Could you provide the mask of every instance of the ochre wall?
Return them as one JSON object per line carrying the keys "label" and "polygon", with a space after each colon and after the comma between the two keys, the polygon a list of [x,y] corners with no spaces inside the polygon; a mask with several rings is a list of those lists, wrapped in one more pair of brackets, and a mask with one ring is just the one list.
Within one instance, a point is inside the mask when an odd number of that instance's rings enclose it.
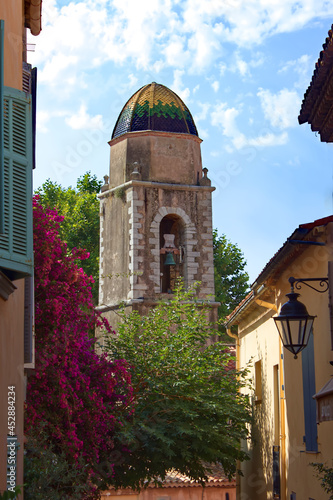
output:
{"label": "ochre wall", "polygon": [[161,132],[154,132],[149,131],[145,132],[129,133],[124,136],[110,142],[111,147],[110,156],[110,187],[114,187],[130,180],[134,165],[137,164],[142,180],[147,180],[155,182],[162,182],[195,185],[202,176],[202,167],[200,145],[201,141],[198,137],[190,135]]}
{"label": "ochre wall", "polygon": [[183,486],[178,487],[149,488],[137,494],[128,490],[119,490],[117,492],[113,490],[104,492],[101,497],[101,500],[225,500],[227,492],[229,495],[229,500],[236,500],[236,491],[235,486],[231,486],[221,487],[222,486],[207,487],[203,488],[199,486],[191,487]]}
{"label": "ochre wall", "polygon": [[5,21],[4,52],[4,85],[22,90],[22,78],[23,46],[22,39],[24,27],[22,14],[23,10],[23,0],[4,0],[0,2],[0,19]]}
{"label": "ochre wall", "polygon": [[[24,347],[23,343],[24,299],[24,280],[18,280],[14,282],[17,289],[9,297],[7,302],[0,298],[0,389],[1,400],[0,421],[0,492],[6,489],[7,436],[8,418],[8,386],[15,386],[15,397],[16,401],[15,408],[16,430],[19,447],[17,458],[17,468],[16,485],[23,485],[23,426],[24,390],[25,386],[24,379]],[[0,1],[0,19],[5,21],[4,26],[4,85],[22,90],[22,83],[23,42],[22,37],[24,32],[23,21],[23,0],[18,0]]]}
{"label": "ochre wall", "polygon": [[24,347],[23,343],[24,303],[24,280],[17,280],[14,283],[17,288],[9,297],[7,302],[0,298],[0,390],[1,398],[0,421],[0,491],[6,490],[6,478],[7,444],[6,440],[8,425],[8,407],[7,402],[8,386],[15,386],[15,398],[16,402],[15,407],[16,431],[19,447],[17,465],[18,463],[16,485],[23,485],[23,425],[24,389],[25,385],[24,380]]}

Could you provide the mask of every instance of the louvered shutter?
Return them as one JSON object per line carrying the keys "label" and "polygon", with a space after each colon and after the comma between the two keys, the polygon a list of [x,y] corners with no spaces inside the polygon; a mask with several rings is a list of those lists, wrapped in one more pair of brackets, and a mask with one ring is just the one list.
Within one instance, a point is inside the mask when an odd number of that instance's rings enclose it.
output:
{"label": "louvered shutter", "polygon": [[31,97],[23,92],[9,87],[4,87],[3,110],[3,130],[4,152],[3,175],[4,180],[3,187],[4,219],[4,234],[0,234],[0,268],[6,269],[11,280],[32,274],[33,258],[32,213],[32,142]]}
{"label": "louvered shutter", "polygon": [[313,332],[311,332],[307,347],[302,352],[302,365],[303,387],[304,418],[305,432],[305,443],[307,452],[318,452],[317,433],[316,410],[316,403],[312,396],[316,394],[315,373],[314,350],[314,339]]}

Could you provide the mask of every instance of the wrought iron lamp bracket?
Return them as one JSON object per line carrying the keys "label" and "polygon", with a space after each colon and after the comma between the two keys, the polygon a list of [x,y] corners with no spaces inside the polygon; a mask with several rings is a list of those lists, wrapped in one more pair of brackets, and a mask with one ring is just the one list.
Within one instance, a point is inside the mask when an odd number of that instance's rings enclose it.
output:
{"label": "wrought iron lamp bracket", "polygon": [[[296,290],[300,290],[303,284],[316,291],[317,292],[321,293],[325,293],[329,288],[329,284],[328,279],[327,277],[321,278],[317,278],[297,279],[291,276],[288,280],[291,286],[291,292],[294,292],[294,284]],[[317,288],[308,283],[309,282],[317,282],[319,288]]]}

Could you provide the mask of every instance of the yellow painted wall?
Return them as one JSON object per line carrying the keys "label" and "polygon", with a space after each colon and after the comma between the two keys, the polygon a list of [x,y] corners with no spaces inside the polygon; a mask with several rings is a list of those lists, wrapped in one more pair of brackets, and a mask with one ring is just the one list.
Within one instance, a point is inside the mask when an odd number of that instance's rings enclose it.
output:
{"label": "yellow painted wall", "polygon": [[[274,373],[273,366],[279,364],[279,338],[272,318],[273,311],[260,309],[260,313],[264,316],[249,329],[240,331],[239,338],[240,367],[249,366],[253,388],[253,406],[256,423],[253,428],[254,444],[249,441],[242,445],[250,452],[251,460],[244,462],[240,465],[245,477],[241,479],[241,492],[245,499],[267,500],[266,491],[272,488],[272,449],[274,442],[274,395],[272,390]],[[262,397],[260,401],[255,399],[255,363],[261,361],[261,381]],[[261,442],[265,442],[265,446],[261,446]]]}
{"label": "yellow painted wall", "polygon": [[[253,403],[255,419],[254,432],[255,443],[242,443],[250,452],[251,460],[241,465],[244,475],[240,482],[240,494],[237,498],[244,500],[257,499],[273,499],[272,490],[272,447],[274,443],[274,424],[277,418],[279,426],[279,441],[281,453],[281,500],[289,500],[291,493],[295,491],[297,499],[306,499],[325,500],[329,498],[314,475],[310,462],[325,462],[332,467],[333,449],[333,422],[323,422],[317,426],[318,436],[318,454],[306,452],[303,436],[305,436],[304,419],[302,367],[302,358],[301,353],[296,360],[290,352],[283,349],[284,363],[280,361],[280,339],[273,319],[274,311],[266,310],[253,303],[246,314],[242,316],[239,326],[239,359],[241,368],[252,362],[250,370],[254,388],[255,384],[255,362],[262,359],[262,402]],[[306,305],[309,314],[317,316],[314,323],[314,348],[316,393],[320,390],[333,374],[333,369],[329,362],[333,360],[330,331],[329,304],[329,293],[320,294],[302,285],[300,301]],[[326,246],[312,246],[304,245],[304,251],[281,274],[273,289],[278,310],[288,299],[284,296],[291,290],[287,279],[291,276],[305,278],[324,277],[328,276],[328,261],[333,260],[332,251],[332,223],[329,223],[320,239],[326,242]],[[274,400],[274,365],[279,365],[280,391],[280,416],[276,415]],[[281,376],[285,376],[283,391]]]}
{"label": "yellow painted wall", "polygon": [[[318,454],[305,451],[305,446],[303,442],[304,430],[304,419],[302,381],[302,359],[300,355],[296,361],[287,351],[285,359],[286,397],[287,402],[286,409],[286,414],[288,445],[287,449],[289,458],[287,465],[287,499],[293,490],[300,498],[325,499],[329,497],[320,486],[319,480],[313,476],[313,469],[309,464],[313,462],[326,462],[332,467],[333,449],[333,422],[323,422],[317,426],[318,436]],[[330,324],[328,302],[328,292],[320,294],[303,285],[299,292],[302,296],[298,299],[307,306],[309,314],[317,316],[313,326],[316,393],[320,390],[333,374],[333,369],[329,362],[333,360],[333,353],[331,349]],[[326,259],[330,258],[330,249],[323,247],[309,247],[295,263],[297,268],[292,269],[291,275],[310,278],[328,276],[328,264]]]}

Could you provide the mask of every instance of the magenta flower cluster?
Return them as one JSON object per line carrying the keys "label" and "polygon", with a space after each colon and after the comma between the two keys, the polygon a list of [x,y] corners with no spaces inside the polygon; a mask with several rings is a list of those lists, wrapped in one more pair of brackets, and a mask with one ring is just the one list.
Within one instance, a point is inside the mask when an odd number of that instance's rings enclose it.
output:
{"label": "magenta flower cluster", "polygon": [[[117,429],[132,413],[132,390],[130,376],[125,360],[111,361],[104,355],[98,355],[95,350],[95,340],[93,336],[96,327],[109,328],[106,322],[95,313],[91,293],[92,278],[87,276],[77,262],[90,256],[85,250],[75,249],[69,251],[66,245],[59,237],[58,229],[62,219],[55,210],[44,210],[35,196],[33,203],[34,226],[35,276],[35,307],[36,357],[35,368],[29,377],[27,389],[26,412],[26,434],[28,439],[30,434],[42,433],[55,449],[65,453],[68,460],[78,465],[84,463],[93,483],[98,483],[98,471],[101,463],[110,462],[116,446],[114,436]],[[112,462],[107,472],[112,477]],[[126,453],[126,449],[120,451]]]}

